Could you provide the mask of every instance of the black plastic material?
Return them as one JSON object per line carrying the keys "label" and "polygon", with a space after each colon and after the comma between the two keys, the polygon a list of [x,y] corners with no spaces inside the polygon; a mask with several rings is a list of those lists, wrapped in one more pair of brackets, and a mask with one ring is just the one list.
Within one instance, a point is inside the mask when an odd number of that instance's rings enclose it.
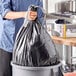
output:
{"label": "black plastic material", "polygon": [[15,42],[15,44],[13,56],[13,62],[20,65],[29,66],[48,66],[57,64],[59,59],[58,58],[57,52],[55,48],[54,44],[51,38],[43,26],[37,21],[38,22],[34,21],[29,21],[26,28],[23,26],[19,32]]}
{"label": "black plastic material", "polygon": [[33,5],[31,5],[29,9],[29,10],[33,11],[37,11],[37,7]]}
{"label": "black plastic material", "polygon": [[36,66],[34,67],[47,66],[54,65],[59,63],[58,53],[57,52],[54,44],[50,36],[47,32],[45,28],[42,26],[38,20],[34,20],[36,21],[28,21],[24,22],[25,24],[23,25],[27,25],[27,27],[23,26],[21,28],[16,38],[15,44],[13,52],[13,63],[24,66]]}

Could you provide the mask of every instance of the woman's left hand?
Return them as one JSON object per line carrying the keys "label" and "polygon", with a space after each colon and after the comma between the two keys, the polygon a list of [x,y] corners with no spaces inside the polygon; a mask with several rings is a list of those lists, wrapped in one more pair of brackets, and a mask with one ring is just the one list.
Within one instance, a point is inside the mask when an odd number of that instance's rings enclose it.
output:
{"label": "woman's left hand", "polygon": [[29,11],[27,12],[28,14],[28,20],[35,20],[37,17],[37,12],[33,11]]}

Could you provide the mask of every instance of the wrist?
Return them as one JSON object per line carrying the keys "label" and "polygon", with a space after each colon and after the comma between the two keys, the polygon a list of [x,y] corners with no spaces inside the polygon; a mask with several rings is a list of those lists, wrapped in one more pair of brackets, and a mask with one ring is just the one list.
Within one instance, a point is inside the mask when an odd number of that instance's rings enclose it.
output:
{"label": "wrist", "polygon": [[27,18],[27,12],[23,12],[23,18]]}

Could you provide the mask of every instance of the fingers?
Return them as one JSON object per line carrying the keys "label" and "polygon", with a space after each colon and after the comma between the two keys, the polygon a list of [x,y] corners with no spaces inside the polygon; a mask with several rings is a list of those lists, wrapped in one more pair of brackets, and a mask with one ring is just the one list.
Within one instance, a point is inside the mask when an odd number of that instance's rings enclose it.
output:
{"label": "fingers", "polygon": [[31,20],[35,20],[37,16],[37,12],[31,11],[29,11],[28,14],[28,19]]}

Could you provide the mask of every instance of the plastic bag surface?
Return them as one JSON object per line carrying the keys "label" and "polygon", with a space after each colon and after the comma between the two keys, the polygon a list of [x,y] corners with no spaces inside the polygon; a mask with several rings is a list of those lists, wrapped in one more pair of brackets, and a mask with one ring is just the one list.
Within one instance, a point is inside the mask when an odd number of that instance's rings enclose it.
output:
{"label": "plastic bag surface", "polygon": [[[38,20],[34,20],[36,21],[28,21],[24,22],[23,26],[22,26],[17,35],[15,42],[15,44],[13,52],[13,63],[24,66],[33,66],[37,67],[44,66],[48,66],[57,64],[59,61],[58,57],[58,53],[57,52],[54,44],[50,36],[47,32],[45,28],[42,26]],[[26,26],[28,27],[25,27]]]}

